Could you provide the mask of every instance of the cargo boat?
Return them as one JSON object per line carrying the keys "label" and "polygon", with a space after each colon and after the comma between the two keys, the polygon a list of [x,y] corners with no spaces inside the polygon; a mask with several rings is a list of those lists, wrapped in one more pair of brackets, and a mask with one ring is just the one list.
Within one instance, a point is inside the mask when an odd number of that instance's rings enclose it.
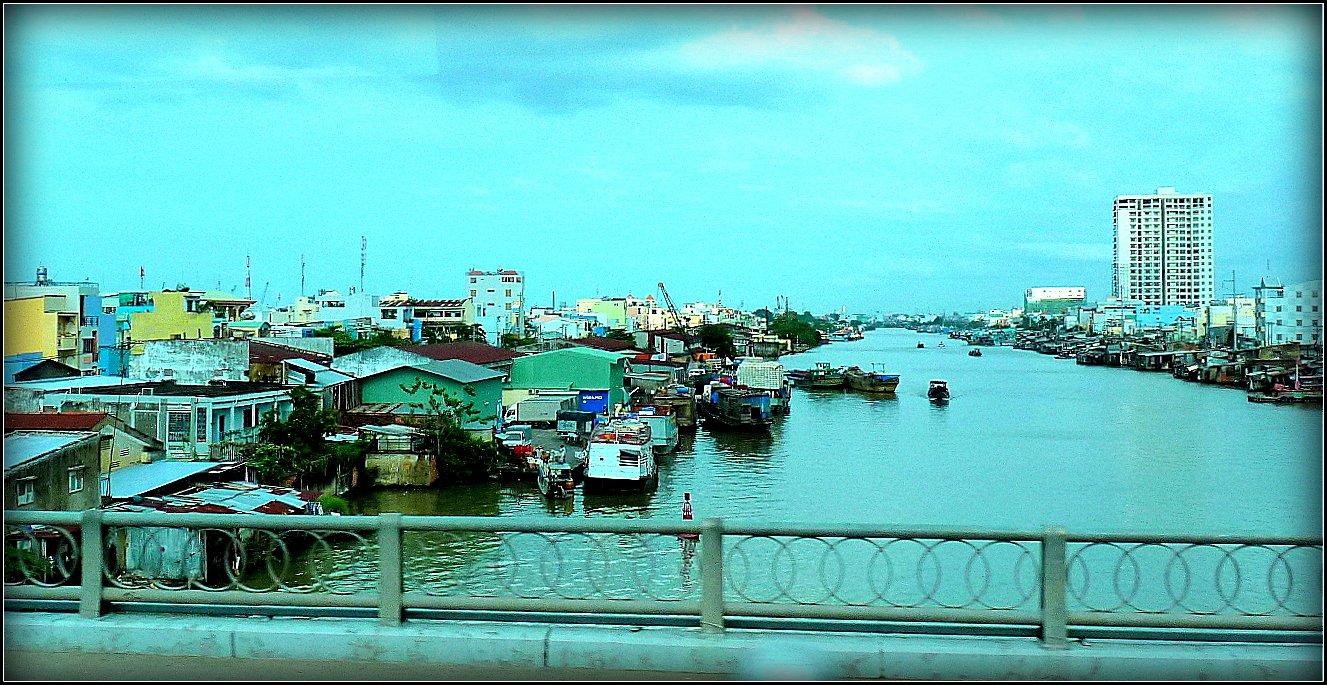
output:
{"label": "cargo boat", "polygon": [[855,366],[847,368],[844,374],[848,387],[859,391],[885,393],[894,393],[899,383],[900,376],[895,374],[886,374],[873,370],[869,372],[863,370]]}
{"label": "cargo boat", "polygon": [[706,426],[739,430],[768,430],[773,422],[773,413],[771,409],[771,397],[763,391],[733,388],[724,383],[712,383],[707,385],[698,393],[697,402],[698,413],[706,422]]}
{"label": "cargo boat", "polygon": [[795,370],[788,373],[794,385],[799,387],[811,389],[826,389],[841,388],[845,386],[844,372],[842,368],[833,368],[826,362],[816,362],[816,369],[806,370]]}

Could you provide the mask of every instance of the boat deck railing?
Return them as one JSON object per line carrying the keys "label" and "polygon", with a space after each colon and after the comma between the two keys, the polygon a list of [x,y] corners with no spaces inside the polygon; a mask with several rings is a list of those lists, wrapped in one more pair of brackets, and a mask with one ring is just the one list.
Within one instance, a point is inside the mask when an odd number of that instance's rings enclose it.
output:
{"label": "boat deck railing", "polygon": [[1070,639],[1116,629],[1169,639],[1218,632],[1243,640],[1295,633],[1322,640],[1322,537],[1084,535],[1057,528],[1028,532],[959,529],[781,526],[720,520],[684,521],[446,516],[340,516],[140,513],[93,510],[82,512],[6,511],[5,604],[53,602],[88,617],[110,611],[285,612],[292,615],[319,615],[330,608],[375,612],[383,623],[459,611],[509,612],[523,620],[562,612],[627,622],[644,615],[666,617],[711,633],[751,620],[830,621],[867,630],[1016,634],[1040,637],[1047,647],[1064,648]]}

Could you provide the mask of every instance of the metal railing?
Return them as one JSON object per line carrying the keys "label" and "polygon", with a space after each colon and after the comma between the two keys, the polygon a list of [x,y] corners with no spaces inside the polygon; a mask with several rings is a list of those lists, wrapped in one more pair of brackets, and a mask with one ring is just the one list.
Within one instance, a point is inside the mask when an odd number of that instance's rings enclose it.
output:
{"label": "metal railing", "polygon": [[1047,648],[1065,648],[1073,630],[1087,626],[1234,631],[1322,631],[1322,538],[1073,534],[1056,527],[1038,533],[965,530],[770,526],[722,521],[592,520],[417,516],[279,516],[86,511],[82,512],[6,512],[6,600],[76,600],[82,616],[100,616],[113,603],[356,608],[375,611],[382,623],[397,624],[411,611],[432,610],[692,616],[703,632],[723,632],[726,621],[755,618],[898,622],[905,625],[1018,626],[1039,636]]}

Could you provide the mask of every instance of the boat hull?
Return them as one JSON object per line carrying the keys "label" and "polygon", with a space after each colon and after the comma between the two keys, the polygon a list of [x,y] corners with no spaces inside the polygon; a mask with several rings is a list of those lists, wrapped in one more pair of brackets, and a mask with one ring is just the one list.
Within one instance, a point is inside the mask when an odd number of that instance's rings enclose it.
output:
{"label": "boat hull", "polygon": [[846,375],[847,386],[854,390],[866,392],[889,393],[894,393],[899,383],[899,377],[891,375],[881,375],[862,373],[850,373]]}

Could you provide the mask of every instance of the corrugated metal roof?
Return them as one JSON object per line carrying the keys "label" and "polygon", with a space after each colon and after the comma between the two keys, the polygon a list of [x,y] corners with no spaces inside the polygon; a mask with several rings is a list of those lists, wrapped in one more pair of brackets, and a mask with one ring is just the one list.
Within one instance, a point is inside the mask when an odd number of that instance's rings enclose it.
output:
{"label": "corrugated metal roof", "polygon": [[437,360],[419,364],[405,364],[366,375],[360,378],[365,379],[381,374],[405,368],[415,369],[463,384],[467,384],[505,377],[504,373],[458,359]]}
{"label": "corrugated metal roof", "polygon": [[97,437],[99,433],[82,431],[19,431],[3,437],[4,467],[6,471],[18,466],[35,461],[46,455],[71,447],[83,441]]}
{"label": "corrugated metal roof", "polygon": [[406,346],[398,349],[415,353],[436,360],[457,359],[480,365],[509,361],[525,354],[514,351],[481,343],[465,341],[441,344]]}
{"label": "corrugated metal roof", "polygon": [[126,498],[139,495],[203,472],[220,465],[218,462],[176,461],[160,461],[146,464],[133,465],[113,472],[102,478],[110,481],[110,497],[115,498]]}

